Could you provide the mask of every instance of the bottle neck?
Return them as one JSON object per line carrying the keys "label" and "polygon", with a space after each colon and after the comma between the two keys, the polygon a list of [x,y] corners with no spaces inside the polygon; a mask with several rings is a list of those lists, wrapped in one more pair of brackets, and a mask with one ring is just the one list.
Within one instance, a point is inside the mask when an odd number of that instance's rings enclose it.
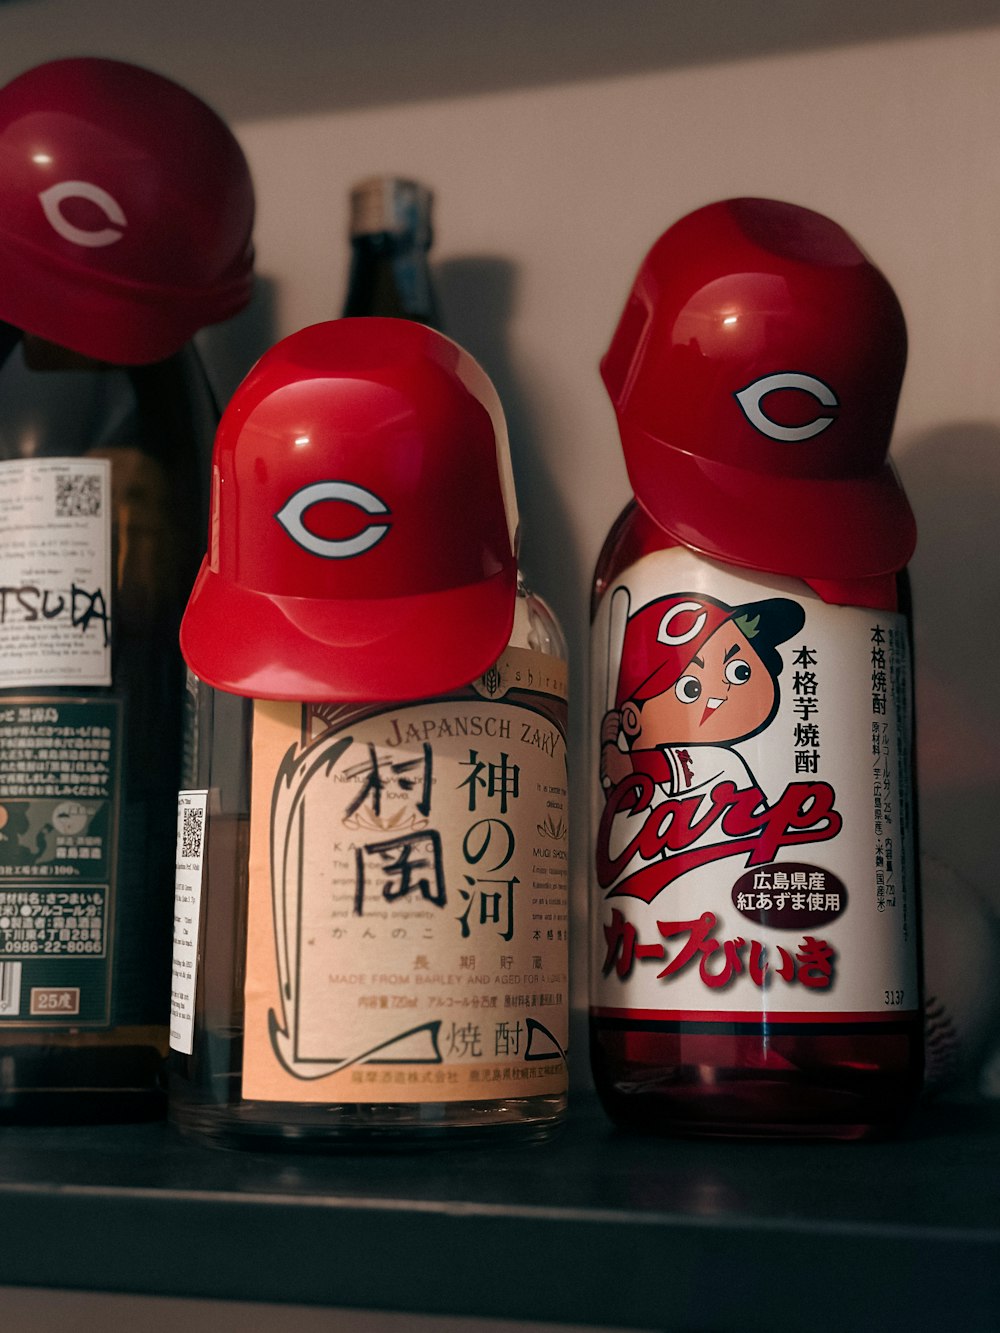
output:
{"label": "bottle neck", "polygon": [[436,328],[441,327],[425,247],[417,244],[411,236],[386,233],[358,235],[352,239],[352,258],[347,295],[342,312],[345,317],[370,316],[405,318]]}
{"label": "bottle neck", "polygon": [[[648,554],[682,544],[657,524],[633,498],[626,505],[613,525],[599,556],[595,572],[591,601],[591,619],[596,613],[598,604],[616,578],[626,569]],[[909,615],[909,587],[907,571],[892,573],[850,580],[823,580],[802,577],[802,581],[825,602],[836,605],[857,606],[882,610],[900,610]]]}

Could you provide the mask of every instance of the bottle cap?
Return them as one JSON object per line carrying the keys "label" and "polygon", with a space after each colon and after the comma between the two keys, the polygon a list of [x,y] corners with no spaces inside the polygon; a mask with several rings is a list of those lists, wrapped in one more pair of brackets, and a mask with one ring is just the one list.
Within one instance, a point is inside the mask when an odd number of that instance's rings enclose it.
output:
{"label": "bottle cap", "polygon": [[430,190],[415,181],[389,176],[376,176],[360,182],[353,187],[350,194],[350,234],[352,239],[360,236],[385,234],[400,235],[412,235],[414,242],[424,248],[429,248],[432,241],[431,216],[433,196]]}
{"label": "bottle cap", "polygon": [[180,627],[182,653],[195,674],[220,689],[250,697],[312,701],[392,701],[428,697],[467,684],[494,664],[510,639],[516,596],[516,509],[504,417],[493,385],[472,357],[447,337],[413,321],[369,317],[316,324],[284,339],[263,356],[234,394],[218,428],[214,454],[209,547]]}
{"label": "bottle cap", "polygon": [[657,524],[677,541],[714,558],[747,567],[814,579],[861,579],[895,572],[906,564],[915,546],[915,522],[887,455],[906,358],[906,330],[901,308],[888,282],[840,226],[818,213],[789,204],[753,198],[717,202],[684,217],[656,241],[640,268],[601,369],[617,415],[625,460],[636,498]]}

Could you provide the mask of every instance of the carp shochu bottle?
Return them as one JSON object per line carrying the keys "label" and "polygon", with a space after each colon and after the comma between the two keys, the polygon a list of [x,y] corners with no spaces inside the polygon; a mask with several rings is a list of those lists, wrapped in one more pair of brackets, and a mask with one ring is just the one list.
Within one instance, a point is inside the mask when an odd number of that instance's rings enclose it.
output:
{"label": "carp shochu bottle", "polygon": [[493,386],[470,356],[443,335],[408,320],[365,318],[318,324],[276,344],[237,390],[217,433],[210,549],[185,614],[181,643],[191,671],[189,771],[180,799],[170,1098],[172,1118],[184,1132],[230,1145],[325,1147],[362,1140],[399,1143],[548,1135],[565,1113],[568,1021],[566,667],[562,635],[546,605],[520,585],[516,564],[516,514],[503,416]]}
{"label": "carp shochu bottle", "polygon": [[[229,132],[203,103],[160,76],[117,61],[67,60],[39,66],[0,90],[0,339],[0,961],[0,1120],[136,1119],[164,1113],[176,787],[180,767],[185,675],[177,643],[180,620],[197,569],[210,447],[218,413],[191,338],[197,328],[231,313],[249,298],[252,192],[243,157]],[[173,136],[184,133],[200,144],[191,162],[178,160]],[[191,171],[207,171],[213,204]]]}
{"label": "carp shochu bottle", "polygon": [[590,1058],[597,1087],[609,1115],[627,1126],[674,1133],[859,1138],[894,1129],[915,1100],[921,1084],[922,1034],[914,813],[910,634],[899,586],[916,537],[912,514],[885,457],[905,361],[905,325],[892,289],[843,231],[823,216],[786,204],[749,198],[711,205],[683,219],[661,237],[643,263],[601,371],[616,408],[634,499],[615,524],[597,563],[593,600],[590,780],[593,800]]}

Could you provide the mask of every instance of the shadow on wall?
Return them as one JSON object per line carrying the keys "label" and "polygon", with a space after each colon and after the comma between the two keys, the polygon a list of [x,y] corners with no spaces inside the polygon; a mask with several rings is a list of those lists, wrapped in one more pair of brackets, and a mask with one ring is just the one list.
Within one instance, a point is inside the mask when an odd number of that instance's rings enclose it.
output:
{"label": "shadow on wall", "polygon": [[[586,597],[584,577],[572,544],[566,501],[547,466],[527,393],[512,364],[508,329],[515,291],[516,269],[508,260],[491,257],[467,257],[445,261],[435,266],[434,273],[445,331],[475,357],[492,380],[500,398],[507,422],[521,524],[521,564],[527,583],[551,604],[567,633]],[[571,645],[571,661],[579,661],[580,644]]]}
{"label": "shadow on wall", "polygon": [[1000,698],[995,665],[1000,657],[1000,539],[996,517],[1000,511],[1000,427],[989,423],[958,423],[910,440],[898,453],[900,474],[917,517],[919,540],[912,564],[916,653],[919,789],[922,844],[927,852],[964,874],[991,903],[995,914],[1000,917],[1000,877],[994,832],[1000,803]]}

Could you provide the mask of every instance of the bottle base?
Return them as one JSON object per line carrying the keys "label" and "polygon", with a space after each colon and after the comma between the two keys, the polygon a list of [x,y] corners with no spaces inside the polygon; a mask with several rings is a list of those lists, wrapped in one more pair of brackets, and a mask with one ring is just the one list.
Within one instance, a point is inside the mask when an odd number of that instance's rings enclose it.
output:
{"label": "bottle base", "polygon": [[921,1089],[921,1029],[918,1022],[881,1034],[781,1034],[754,1032],[632,1031],[594,1023],[591,1032],[591,1063],[598,1094],[608,1116],[619,1128],[663,1136],[832,1141],[858,1141],[896,1136],[916,1104]]}
{"label": "bottle base", "polygon": [[0,1125],[23,1124],[80,1124],[140,1122],[164,1118],[166,1110],[165,1058],[167,1030],[159,1028],[120,1028],[107,1031],[54,1032],[15,1030],[0,1033]]}
{"label": "bottle base", "polygon": [[779,1113],[772,1118],[763,1118],[754,1103],[762,1096],[774,1095],[775,1090],[757,1086],[749,1097],[750,1089],[734,1090],[726,1105],[703,1106],[687,1111],[672,1098],[647,1097],[639,1102],[601,1090],[600,1099],[605,1111],[616,1127],[626,1132],[662,1137],[784,1141],[803,1140],[818,1142],[859,1142],[895,1137],[901,1129],[905,1114],[883,1122],[825,1119],[806,1120],[782,1118]]}
{"label": "bottle base", "polygon": [[219,1147],[286,1152],[330,1152],[365,1149],[384,1152],[490,1144],[544,1142],[559,1132],[565,1118],[566,1096],[558,1095],[501,1101],[415,1104],[338,1104],[334,1105],[240,1101],[223,1105],[196,1102],[173,1086],[168,1114],[173,1125],[186,1137]]}

